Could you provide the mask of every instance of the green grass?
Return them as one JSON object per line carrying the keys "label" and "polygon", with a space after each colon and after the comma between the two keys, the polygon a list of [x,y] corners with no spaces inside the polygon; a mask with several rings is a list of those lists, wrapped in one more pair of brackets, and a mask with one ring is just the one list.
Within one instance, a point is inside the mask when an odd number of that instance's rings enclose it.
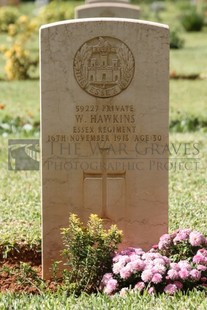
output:
{"label": "green grass", "polygon": [[[170,133],[170,147],[180,147],[180,152],[175,161],[173,152],[170,162],[177,162],[177,169],[171,168],[169,174],[170,178],[169,187],[169,230],[173,231],[179,227],[185,228],[190,227],[207,234],[207,207],[206,200],[207,156],[206,134],[201,132],[195,133]],[[6,137],[0,136],[0,182],[1,186],[0,197],[0,223],[1,227],[0,244],[12,245],[23,242],[29,245],[40,244],[41,240],[40,180],[40,171],[16,172],[7,170],[7,138],[20,138],[27,137],[16,133]],[[108,309],[132,310],[137,309],[161,310],[184,309],[192,310],[196,309],[203,310],[207,309],[207,303],[206,292],[193,291],[186,295],[178,294],[173,297],[164,295],[156,297],[147,295],[143,296],[132,294],[124,298],[117,296],[111,298],[99,294],[90,296],[82,295],[78,299],[72,296],[68,298],[64,293],[44,293],[38,296],[8,293],[0,294],[0,309],[29,309],[33,310],[40,309],[72,309],[76,310],[87,309],[95,310]],[[207,121],[207,107],[206,103],[207,93],[207,80],[170,80],[170,121],[178,120],[182,122],[192,117]],[[19,116],[24,119],[28,118],[32,123],[39,119],[39,80],[9,82],[4,80],[0,84],[0,104],[6,105],[4,109],[0,111],[0,121],[8,116],[12,118]],[[207,73],[207,48],[206,37],[207,33],[206,29],[200,33],[181,33],[185,40],[185,49],[170,51],[171,58],[170,70],[182,75]],[[160,13],[161,21],[172,25],[180,23],[178,18],[179,12],[178,7],[169,2],[169,9]],[[27,3],[20,7],[22,14],[33,15],[34,3]],[[29,42],[29,47],[35,55],[38,51],[38,36]],[[144,16],[149,20],[156,20],[156,16],[146,10],[148,6],[141,4],[145,9]],[[8,44],[5,34],[0,34],[0,44]],[[184,146],[188,143],[190,155],[185,155]],[[200,152],[195,156],[194,152],[193,142]],[[0,68],[4,67],[4,60],[0,56]],[[3,70],[0,70],[0,78],[4,79]],[[70,4],[82,4],[77,1],[70,1]],[[199,167],[196,170],[195,161]],[[183,169],[186,162],[187,166]]]}
{"label": "green grass", "polygon": [[18,116],[25,118],[29,117],[33,117],[35,120],[39,118],[40,111],[40,107],[39,100],[40,102],[39,80],[29,80],[25,81],[15,81],[11,82],[7,81],[1,81],[0,84],[1,104],[5,105],[5,108],[1,112],[1,119],[3,119],[6,115],[13,116],[17,117]]}
{"label": "green grass", "polygon": [[[207,230],[206,226],[207,220],[206,186],[207,174],[207,155],[206,134],[170,134],[170,148],[173,150],[172,144],[177,148],[181,145],[178,156],[172,151],[172,158],[176,157],[176,160],[172,159],[169,161],[175,164],[170,168],[169,198],[169,227],[171,232],[178,228],[193,228],[207,234]],[[199,150],[197,152],[193,145]],[[186,152],[190,155],[185,155]]]}
{"label": "green grass", "polygon": [[50,294],[50,293],[37,296],[22,294],[21,295],[8,293],[0,295],[0,309],[31,310],[39,310],[44,309],[49,310],[53,309],[58,310],[66,309],[75,310],[144,310],[195,310],[206,310],[207,306],[207,301],[205,292],[193,291],[186,295],[176,294],[174,297],[163,295],[157,297],[148,295],[130,294],[126,297],[121,297],[116,295],[112,298],[100,294],[88,296],[84,294],[78,298],[72,297],[67,298],[67,296],[63,294]]}
{"label": "green grass", "polygon": [[29,244],[38,244],[40,241],[40,182],[39,171],[21,171],[17,172],[8,170],[7,149],[7,138],[1,138],[0,157],[0,168],[1,172],[0,177],[1,190],[0,195],[0,221],[1,225],[0,244],[12,244],[25,241]]}
{"label": "green grass", "polygon": [[202,119],[207,119],[207,80],[170,80],[170,120],[180,119],[184,119],[187,117],[192,117]]}
{"label": "green grass", "polygon": [[178,74],[199,74],[203,73],[207,74],[207,43],[206,39],[207,33],[207,28],[205,27],[202,32],[185,32],[181,25],[180,21],[180,17],[186,10],[186,6],[189,6],[189,1],[178,1],[176,5],[174,1],[166,1],[162,3],[164,3],[166,9],[160,12],[158,16],[153,13],[150,9],[150,5],[148,4],[141,3],[140,6],[142,10],[141,19],[144,19],[157,22],[164,23],[169,25],[170,29],[177,29],[180,36],[184,39],[185,43],[183,48],[179,50],[171,50],[170,55],[170,71],[176,72]]}
{"label": "green grass", "polygon": [[184,38],[185,42],[184,48],[179,50],[171,50],[170,55],[170,71],[179,74],[183,74],[187,75],[192,74],[207,74],[207,42],[205,39],[207,36],[207,32],[206,30],[202,32],[185,33],[181,32],[181,36]]}

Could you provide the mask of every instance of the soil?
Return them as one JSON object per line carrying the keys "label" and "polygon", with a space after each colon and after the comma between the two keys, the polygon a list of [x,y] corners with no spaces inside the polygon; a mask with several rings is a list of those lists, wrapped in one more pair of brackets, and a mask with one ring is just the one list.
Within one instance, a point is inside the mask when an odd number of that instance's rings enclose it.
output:
{"label": "soil", "polygon": [[39,285],[44,283],[44,287],[53,290],[55,290],[57,283],[53,283],[52,281],[44,282],[41,278],[41,254],[40,250],[36,247],[29,247],[26,245],[17,245],[12,248],[7,254],[7,258],[3,258],[3,250],[4,249],[0,248],[0,288],[1,292],[8,292],[6,291],[23,293],[24,292],[34,294],[39,294],[40,292]]}
{"label": "soil", "polygon": [[[27,277],[27,281],[24,282],[23,280],[21,281],[19,276],[18,273],[19,268],[19,264],[14,264],[10,262],[5,261],[0,263],[0,284],[1,292],[8,292],[6,291],[15,292],[19,292],[19,293],[23,292],[32,293],[36,293],[38,294],[40,292],[38,288],[33,284],[32,284],[28,282],[33,280],[28,278]],[[32,269],[36,272],[37,276],[41,276],[41,266],[37,266]]]}

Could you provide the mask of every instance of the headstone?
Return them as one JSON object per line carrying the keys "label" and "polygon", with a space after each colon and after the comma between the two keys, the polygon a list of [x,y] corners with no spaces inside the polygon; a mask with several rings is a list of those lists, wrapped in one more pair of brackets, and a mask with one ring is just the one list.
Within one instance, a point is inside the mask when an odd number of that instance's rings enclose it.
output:
{"label": "headstone", "polygon": [[159,240],[160,235],[167,232],[168,220],[168,155],[166,149],[168,141],[168,83],[169,75],[168,68],[169,56],[168,27],[161,24],[125,19],[95,18],[68,21],[46,25],[41,28],[41,139],[42,161],[41,166],[42,174],[43,270],[44,279],[49,277],[52,262],[61,260],[59,254],[62,247],[60,228],[67,227],[69,214],[75,212],[85,223],[91,213],[95,213],[104,219],[106,227],[115,222],[124,233],[123,247],[136,246],[148,249]]}
{"label": "headstone", "polygon": [[0,0],[0,7],[3,6],[18,6],[20,2],[20,0]]}
{"label": "headstone", "polygon": [[119,1],[109,0],[101,1],[95,0],[97,1],[88,0],[85,5],[77,6],[75,9],[75,18],[81,18],[102,17],[116,17],[123,18],[138,19],[140,14],[140,9],[138,6],[127,3],[129,1]]}

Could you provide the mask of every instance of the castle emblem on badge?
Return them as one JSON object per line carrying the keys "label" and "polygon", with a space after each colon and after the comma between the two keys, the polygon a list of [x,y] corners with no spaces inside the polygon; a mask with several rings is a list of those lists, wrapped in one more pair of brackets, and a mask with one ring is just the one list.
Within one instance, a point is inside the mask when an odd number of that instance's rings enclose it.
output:
{"label": "castle emblem on badge", "polygon": [[135,68],[135,63],[133,55],[129,48],[121,41],[115,38],[109,37],[97,37],[84,43],[77,52],[74,59],[74,74],[77,81],[81,88],[91,95],[103,98],[111,97],[117,95],[129,86],[133,77]]}

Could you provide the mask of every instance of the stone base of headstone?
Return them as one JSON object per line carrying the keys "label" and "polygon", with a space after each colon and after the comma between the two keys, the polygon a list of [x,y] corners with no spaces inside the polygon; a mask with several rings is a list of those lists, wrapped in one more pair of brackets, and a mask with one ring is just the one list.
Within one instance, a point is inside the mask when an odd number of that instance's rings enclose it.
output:
{"label": "stone base of headstone", "polygon": [[75,18],[82,18],[101,17],[116,17],[123,18],[138,19],[140,14],[140,9],[138,6],[132,5],[125,3],[100,2],[98,3],[93,3],[80,6],[76,7],[75,12]]}

